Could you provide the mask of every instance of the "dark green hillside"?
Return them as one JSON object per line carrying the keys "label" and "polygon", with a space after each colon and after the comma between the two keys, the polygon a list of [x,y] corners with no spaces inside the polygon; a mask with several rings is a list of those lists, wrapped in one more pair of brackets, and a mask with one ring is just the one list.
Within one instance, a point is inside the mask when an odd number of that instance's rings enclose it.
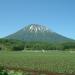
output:
{"label": "dark green hillside", "polygon": [[[0,39],[0,50],[20,50],[24,50],[24,42],[19,40],[7,39]],[[17,49],[15,49],[15,48],[16,48]]]}
{"label": "dark green hillside", "polygon": [[27,50],[75,50],[75,42],[71,42],[57,43],[51,43],[45,42],[41,42],[35,41],[37,42],[34,41],[30,42],[24,41],[24,42],[19,40],[5,39],[0,39],[0,50],[14,51],[18,51]]}

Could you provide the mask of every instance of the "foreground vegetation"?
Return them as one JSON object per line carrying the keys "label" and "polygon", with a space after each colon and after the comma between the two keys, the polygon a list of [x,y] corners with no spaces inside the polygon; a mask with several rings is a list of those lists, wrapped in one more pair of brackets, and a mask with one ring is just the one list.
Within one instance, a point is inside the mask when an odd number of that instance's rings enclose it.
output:
{"label": "foreground vegetation", "polygon": [[[40,42],[36,41],[38,42],[32,41],[34,42],[26,42],[25,40],[25,42],[18,40],[12,40],[4,39],[0,39],[0,64],[2,67],[3,65],[5,69],[2,69],[0,66],[0,75],[35,75],[37,74],[32,74],[32,70],[34,72],[38,72],[38,74],[36,75],[40,75],[42,73],[49,75],[53,75],[49,73],[64,73],[66,75],[66,74],[68,75],[70,74],[75,75],[75,42],[71,41],[72,42],[65,42],[54,44],[55,43]],[[59,75],[57,74],[52,74],[55,75]],[[13,70],[13,74],[12,72]]]}
{"label": "foreground vegetation", "polygon": [[44,51],[46,52],[38,51],[22,51],[14,52],[16,51],[12,52],[11,51],[9,52],[1,51],[0,54],[0,65],[2,65],[10,68],[14,67],[15,68],[24,68],[26,70],[42,71],[54,72],[63,73],[75,74],[75,52],[73,51]]}

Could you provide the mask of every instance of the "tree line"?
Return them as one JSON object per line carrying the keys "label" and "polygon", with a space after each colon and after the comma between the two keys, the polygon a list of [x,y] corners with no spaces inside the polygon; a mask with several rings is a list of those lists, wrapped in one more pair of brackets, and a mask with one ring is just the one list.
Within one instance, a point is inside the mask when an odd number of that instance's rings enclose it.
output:
{"label": "tree line", "polygon": [[0,50],[7,50],[12,51],[10,50],[15,51],[28,50],[75,50],[75,42],[71,41],[73,42],[68,42],[54,43],[43,42],[33,41],[30,42],[17,40],[9,39],[0,39]]}

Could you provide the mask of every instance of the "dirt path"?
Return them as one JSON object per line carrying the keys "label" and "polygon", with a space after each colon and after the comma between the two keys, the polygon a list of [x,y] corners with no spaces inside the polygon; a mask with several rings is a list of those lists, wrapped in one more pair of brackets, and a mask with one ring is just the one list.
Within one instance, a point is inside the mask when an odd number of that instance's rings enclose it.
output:
{"label": "dirt path", "polygon": [[[14,70],[19,71],[20,70],[21,71],[30,73],[32,75],[39,75],[43,74],[48,75],[66,75],[62,73],[55,73],[47,71],[36,70],[24,68],[20,68],[10,67],[5,67],[5,69],[10,70]],[[67,75],[69,75],[68,73]]]}

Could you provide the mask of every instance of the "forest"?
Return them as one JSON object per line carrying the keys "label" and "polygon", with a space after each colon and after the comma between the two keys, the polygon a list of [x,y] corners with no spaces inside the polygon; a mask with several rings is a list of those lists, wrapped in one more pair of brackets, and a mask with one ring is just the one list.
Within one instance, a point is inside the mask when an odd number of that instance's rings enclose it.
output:
{"label": "forest", "polygon": [[68,42],[54,43],[44,42],[32,41],[30,42],[17,40],[9,39],[0,39],[0,50],[4,50],[15,51],[30,50],[75,50],[75,42]]}

